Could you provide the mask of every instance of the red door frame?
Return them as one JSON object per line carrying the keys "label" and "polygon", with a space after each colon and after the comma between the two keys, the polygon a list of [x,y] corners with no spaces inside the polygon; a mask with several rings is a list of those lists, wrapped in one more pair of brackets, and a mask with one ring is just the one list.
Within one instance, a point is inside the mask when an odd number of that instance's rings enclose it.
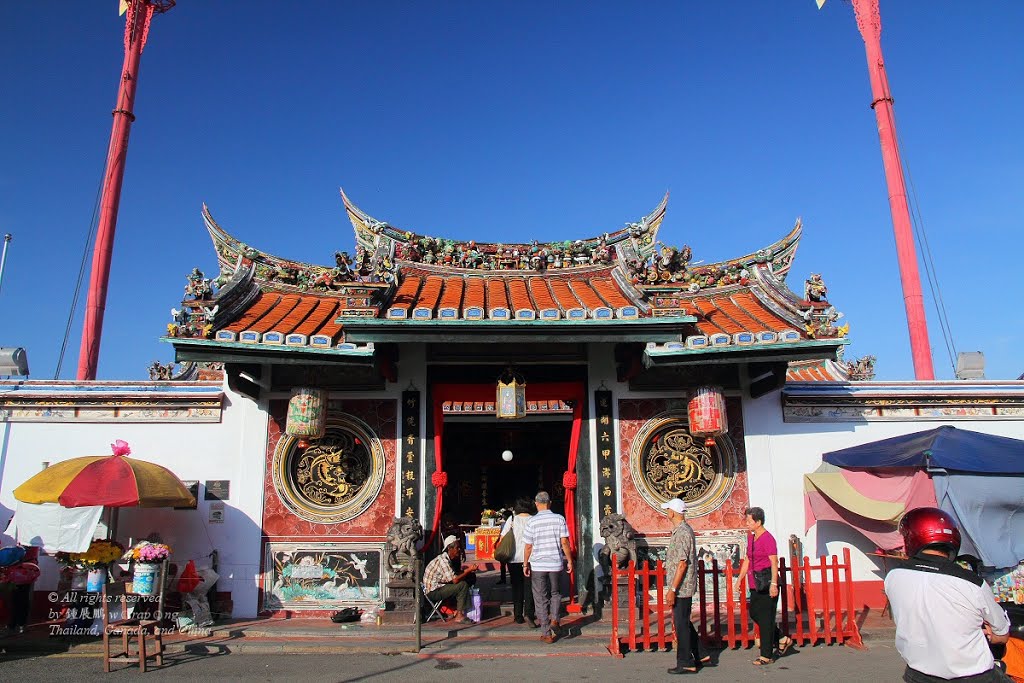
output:
{"label": "red door frame", "polygon": [[[571,434],[566,470],[563,475],[563,486],[565,490],[565,513],[568,523],[570,549],[575,556],[577,548],[576,540],[575,491],[577,486],[576,463],[581,429],[585,389],[583,381],[576,382],[528,383],[526,389],[527,401],[557,400],[571,402],[573,408]],[[436,501],[431,533],[426,545],[430,546],[438,532],[440,517],[442,513],[443,490],[448,483],[447,473],[443,469],[443,440],[444,418],[443,405],[445,401],[496,401],[496,384],[459,384],[443,383],[431,385],[433,408],[435,471],[430,481],[436,490]],[[575,573],[570,576],[572,589],[570,595],[573,602],[575,594]]]}

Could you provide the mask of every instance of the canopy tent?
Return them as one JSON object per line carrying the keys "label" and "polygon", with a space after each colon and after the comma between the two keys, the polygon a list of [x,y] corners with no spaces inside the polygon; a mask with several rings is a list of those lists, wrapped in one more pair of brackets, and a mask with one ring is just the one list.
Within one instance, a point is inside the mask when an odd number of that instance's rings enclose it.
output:
{"label": "canopy tent", "polygon": [[869,469],[874,470],[911,467],[920,468],[937,468],[966,472],[992,474],[1024,474],[1024,441],[1016,439],[960,429],[946,424],[937,428],[877,441],[823,454],[823,461],[840,467]]}
{"label": "canopy tent", "polygon": [[[963,537],[961,553],[977,556],[985,566],[1006,567],[1016,565],[1024,556],[1024,441],[945,426],[934,429],[882,440],[823,454],[823,464],[819,471],[805,476],[805,508],[808,527],[818,520],[840,521],[856,529],[885,550],[902,546],[895,527],[903,511],[924,506],[937,506],[953,515],[958,521]],[[894,516],[895,508],[885,504],[897,503],[903,508]]]}

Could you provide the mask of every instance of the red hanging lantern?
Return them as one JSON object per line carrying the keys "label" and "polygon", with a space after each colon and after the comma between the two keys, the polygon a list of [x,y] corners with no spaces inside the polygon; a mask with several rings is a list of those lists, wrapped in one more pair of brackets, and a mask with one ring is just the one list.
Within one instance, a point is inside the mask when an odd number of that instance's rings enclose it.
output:
{"label": "red hanging lantern", "polygon": [[704,386],[696,388],[688,403],[689,431],[695,437],[705,437],[705,445],[709,448],[715,445],[715,438],[726,433],[728,429],[725,401],[721,388],[714,386]]}
{"label": "red hanging lantern", "polygon": [[288,407],[286,427],[286,434],[299,439],[298,448],[303,449],[308,448],[310,440],[320,438],[325,434],[326,422],[327,394],[326,390],[306,387],[295,387],[292,391]]}

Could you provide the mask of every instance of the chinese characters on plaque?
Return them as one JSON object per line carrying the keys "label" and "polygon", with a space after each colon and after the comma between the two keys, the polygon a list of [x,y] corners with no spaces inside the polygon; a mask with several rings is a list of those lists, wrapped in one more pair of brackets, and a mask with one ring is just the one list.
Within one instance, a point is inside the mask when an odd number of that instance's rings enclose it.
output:
{"label": "chinese characters on plaque", "polygon": [[618,501],[615,471],[617,462],[612,415],[612,391],[598,390],[595,393],[595,411],[597,442],[597,468],[598,502],[599,516],[603,517],[618,511]]}
{"label": "chinese characters on plaque", "polygon": [[421,489],[420,476],[420,441],[419,437],[420,391],[403,391],[401,411],[402,421],[400,452],[400,462],[401,516],[419,518]]}

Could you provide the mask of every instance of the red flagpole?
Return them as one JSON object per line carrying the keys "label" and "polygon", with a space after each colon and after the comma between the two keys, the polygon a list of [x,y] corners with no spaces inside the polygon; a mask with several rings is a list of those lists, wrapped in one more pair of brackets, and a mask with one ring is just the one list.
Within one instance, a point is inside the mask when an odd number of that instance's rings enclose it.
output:
{"label": "red flagpole", "polygon": [[893,108],[893,99],[890,91],[880,44],[881,24],[878,0],[852,0],[858,27],[865,44],[872,95],[872,106],[876,116],[894,230],[900,274],[916,380],[933,380],[934,373],[915,245],[912,229],[902,165],[898,149]]}
{"label": "red flagpole", "polygon": [[101,210],[94,249],[77,376],[77,380],[92,380],[96,378],[98,359],[119,203],[123,180],[131,125],[135,118],[133,111],[142,52],[147,38],[153,14],[166,12],[174,6],[176,0],[129,0],[125,33],[125,56],[115,109],[101,200]]}

